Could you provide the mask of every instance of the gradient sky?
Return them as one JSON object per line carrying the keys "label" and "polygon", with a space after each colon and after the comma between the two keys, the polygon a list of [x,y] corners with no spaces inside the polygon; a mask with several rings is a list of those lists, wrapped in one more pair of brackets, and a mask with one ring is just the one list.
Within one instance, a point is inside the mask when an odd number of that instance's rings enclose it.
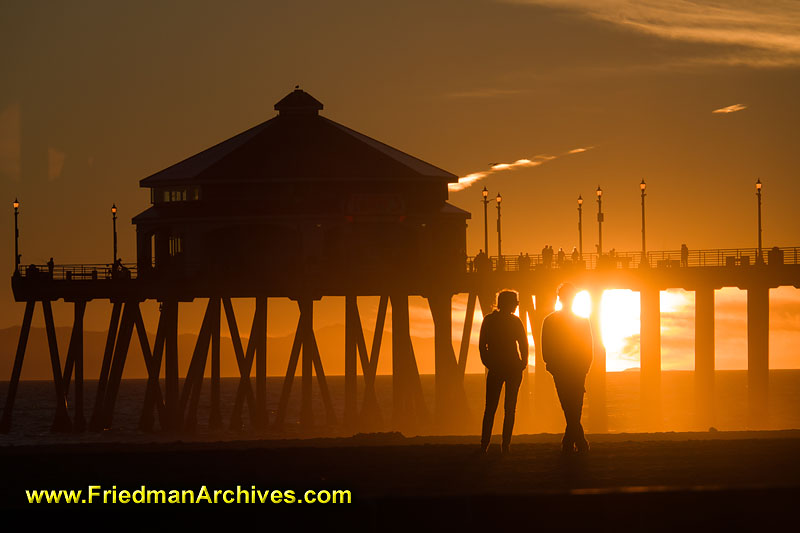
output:
{"label": "gradient sky", "polygon": [[[604,247],[635,251],[640,245],[639,180],[648,181],[648,249],[755,247],[756,243],[755,179],[764,182],[764,246],[799,246],[797,151],[800,140],[800,3],[788,0],[750,1],[491,1],[485,0],[352,2],[294,1],[51,2],[7,1],[0,3],[0,197],[9,203],[0,237],[10,274],[13,266],[13,219],[10,201],[19,196],[23,262],[110,262],[111,251],[110,204],[115,201],[120,211],[120,256],[134,260],[134,229],[127,222],[149,205],[149,194],[138,188],[138,180],[271,117],[274,104],[297,84],[325,104],[325,116],[464,177],[489,170],[489,164],[529,159],[540,163],[496,171],[451,196],[451,202],[474,213],[468,232],[469,253],[483,245],[480,188],[503,194],[504,253],[538,252],[545,243],[570,250],[577,242],[575,199],[581,193],[586,199],[584,246],[588,250],[597,242],[592,191],[600,184],[604,190]],[[782,288],[772,307],[782,334],[772,346],[791,346],[800,321],[800,297]],[[7,284],[0,284],[0,328],[20,323],[22,313]],[[744,322],[744,308],[730,320],[718,316],[718,353]],[[316,322],[321,325],[342,322],[342,304],[322,302]],[[271,334],[287,334],[296,317],[276,312],[270,319]],[[109,309],[97,303],[87,318],[87,329],[104,329]],[[683,321],[673,337],[692,347],[692,325]],[[795,354],[781,354],[782,366],[800,366]],[[180,327],[196,331],[199,320],[194,312]],[[67,309],[56,312],[67,325]],[[725,301],[744,301],[733,292]]]}

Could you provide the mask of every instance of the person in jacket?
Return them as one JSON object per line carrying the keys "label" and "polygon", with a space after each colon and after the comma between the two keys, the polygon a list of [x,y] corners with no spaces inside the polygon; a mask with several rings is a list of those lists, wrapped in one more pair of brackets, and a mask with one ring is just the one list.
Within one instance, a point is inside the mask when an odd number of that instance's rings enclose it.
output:
{"label": "person in jacket", "polygon": [[480,331],[479,348],[482,362],[488,369],[486,384],[486,402],[482,428],[481,449],[484,453],[488,450],[494,418],[502,388],[505,383],[504,419],[502,438],[502,453],[508,453],[514,424],[517,397],[522,378],[523,371],[527,368],[528,352],[527,332],[520,319],[513,314],[519,304],[517,292],[508,290],[498,293],[496,309],[484,318]]}
{"label": "person in jacket", "polygon": [[581,423],[581,417],[585,387],[585,379],[593,360],[593,339],[589,320],[573,313],[572,307],[576,292],[575,286],[565,282],[558,288],[558,297],[562,305],[561,309],[550,314],[544,320],[542,330],[542,355],[548,372],[552,374],[558,395],[566,420],[566,427],[562,443],[562,451],[566,453],[576,452],[587,452],[589,448]]}

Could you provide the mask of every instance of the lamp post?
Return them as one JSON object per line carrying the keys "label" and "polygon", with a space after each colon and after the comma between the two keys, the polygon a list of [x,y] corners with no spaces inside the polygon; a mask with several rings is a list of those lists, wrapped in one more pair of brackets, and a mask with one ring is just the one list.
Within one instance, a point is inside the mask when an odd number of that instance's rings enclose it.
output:
{"label": "lamp post", "polygon": [[579,249],[580,259],[583,260],[582,233],[582,208],[583,200],[580,194],[577,200],[578,220],[579,244]]}
{"label": "lamp post", "polygon": [[19,234],[18,223],[19,207],[20,203],[16,197],[13,203],[14,213],[15,235],[15,268],[14,272],[18,274],[20,262],[19,247]]}
{"label": "lamp post", "polygon": [[482,191],[483,202],[484,210],[484,249],[487,256],[489,252],[488,247],[488,199],[489,191],[485,186]]}
{"label": "lamp post", "polygon": [[117,236],[116,223],[117,215],[116,217],[117,210],[116,205],[112,204],[111,212],[112,212],[113,241],[113,256],[114,260],[113,264],[116,265],[117,261]]}
{"label": "lamp post", "polygon": [[649,266],[649,262],[647,257],[646,248],[645,218],[645,210],[646,184],[643,178],[640,184],[641,198],[642,222],[642,245],[641,260],[640,265],[645,267]]}
{"label": "lamp post", "polygon": [[603,192],[599,185],[596,190],[598,208],[598,212],[597,216],[599,236],[598,247],[598,256],[602,256],[603,251],[602,244],[602,224],[604,217],[602,211],[602,196]]}
{"label": "lamp post", "polygon": [[756,259],[759,264],[763,264],[762,239],[762,227],[761,204],[761,198],[762,184],[759,178],[756,183],[757,206],[758,218],[758,250]]}
{"label": "lamp post", "polygon": [[497,213],[497,222],[498,244],[498,270],[504,269],[501,244],[501,204],[502,198],[499,192],[496,197]]}

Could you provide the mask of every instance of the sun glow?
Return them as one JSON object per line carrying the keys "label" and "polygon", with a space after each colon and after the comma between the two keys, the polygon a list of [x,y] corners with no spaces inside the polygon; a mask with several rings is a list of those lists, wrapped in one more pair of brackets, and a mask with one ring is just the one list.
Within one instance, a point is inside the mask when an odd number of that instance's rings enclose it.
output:
{"label": "sun glow", "polygon": [[584,318],[589,318],[591,314],[591,308],[592,306],[591,297],[588,291],[579,291],[577,294],[573,302],[572,310],[575,314]]}
{"label": "sun glow", "polygon": [[[584,318],[589,318],[591,314],[591,297],[588,291],[584,290],[577,293],[573,301],[572,312],[577,315]],[[560,310],[564,307],[558,298],[555,305],[555,310]]]}
{"label": "sun glow", "polygon": [[[529,316],[524,325],[526,329],[528,342],[528,362],[529,366],[535,366],[535,343],[533,335],[533,328],[530,322],[530,318]],[[518,306],[513,314],[518,317],[520,317],[520,311]],[[533,301],[535,302],[535,296]]]}
{"label": "sun glow", "polygon": [[[600,328],[606,352],[606,370],[612,372],[622,371],[640,368],[640,293],[629,290],[604,290],[600,304]],[[660,296],[660,310],[662,314],[662,336],[669,335],[673,328],[667,322],[667,315],[684,313],[691,306],[685,294],[678,291],[661,291]],[[585,290],[577,293],[572,306],[573,314],[589,319],[592,313],[592,299],[590,293]],[[529,363],[532,367],[535,363],[535,353],[533,329],[529,321],[527,325],[529,348]],[[563,304],[557,299],[554,310],[562,310]],[[519,309],[514,313],[519,316]]]}
{"label": "sun glow", "polygon": [[527,337],[529,346],[528,365],[533,367],[535,364],[535,345],[534,338],[532,333],[533,329],[530,323],[530,320],[527,320],[525,326],[528,333]]}
{"label": "sun glow", "polygon": [[[606,349],[606,363],[607,371],[621,371],[631,368],[639,368],[639,358],[638,339],[640,328],[640,304],[638,292],[627,290],[605,290],[603,294],[600,307],[600,321],[603,343]],[[577,294],[573,303],[572,310],[576,315],[586,318],[591,317],[592,307],[591,294],[584,290]],[[666,298],[661,300],[662,310],[672,310],[679,302]],[[561,310],[563,306],[560,300],[556,301],[555,310]]]}
{"label": "sun glow", "polygon": [[639,293],[629,290],[605,290],[602,297],[600,321],[603,340],[606,351],[606,371],[621,371],[639,366],[640,300]]}

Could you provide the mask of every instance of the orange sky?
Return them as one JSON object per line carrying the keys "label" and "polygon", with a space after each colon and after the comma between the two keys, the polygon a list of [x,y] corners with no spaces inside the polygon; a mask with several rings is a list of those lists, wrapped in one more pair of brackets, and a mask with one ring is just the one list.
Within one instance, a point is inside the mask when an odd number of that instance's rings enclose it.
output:
{"label": "orange sky", "polygon": [[[0,195],[8,201],[0,245],[7,253],[7,273],[13,268],[12,199],[20,198],[22,262],[110,262],[111,251],[110,205],[114,201],[120,210],[120,251],[125,261],[134,259],[134,230],[126,221],[149,206],[148,192],[138,188],[137,180],[273,116],[272,105],[298,84],[325,104],[325,116],[462,176],[488,171],[490,163],[543,162],[494,172],[464,190],[451,193],[451,202],[474,213],[468,231],[469,252],[474,254],[483,241],[479,190],[484,186],[503,195],[504,253],[538,252],[545,243],[570,250],[577,240],[575,199],[579,193],[588,199],[584,222],[584,247],[590,250],[596,241],[593,193],[598,184],[604,188],[604,248],[639,249],[639,180],[648,182],[648,249],[751,247],[756,245],[755,179],[764,181],[764,245],[800,245],[796,148],[800,143],[800,4],[784,0],[716,3],[708,1],[483,1],[479,0],[350,2],[139,2],[123,4],[87,0],[76,4],[12,1],[0,5],[0,66],[5,75],[0,88]],[[800,357],[776,353],[796,340],[800,301],[792,289],[773,293],[773,365],[800,367]],[[739,349],[727,345],[744,323],[743,300],[719,297],[717,353],[723,358]],[[0,285],[0,328],[18,324],[22,313],[7,284]],[[675,328],[683,362],[690,361],[693,342],[688,317]],[[321,303],[317,324],[341,323],[339,304]],[[96,303],[86,328],[102,330],[107,320],[107,304]],[[294,325],[278,311],[269,323],[274,335],[283,335]],[[665,368],[670,362],[671,339],[664,337]],[[195,313],[184,321],[187,331],[200,322]]]}

